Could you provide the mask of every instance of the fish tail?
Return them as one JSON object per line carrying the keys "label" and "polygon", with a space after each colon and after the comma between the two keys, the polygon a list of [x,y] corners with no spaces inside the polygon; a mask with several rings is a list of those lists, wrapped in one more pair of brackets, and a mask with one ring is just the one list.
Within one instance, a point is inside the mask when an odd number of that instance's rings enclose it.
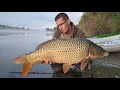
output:
{"label": "fish tail", "polygon": [[32,64],[28,62],[28,59],[27,61],[26,55],[21,55],[23,56],[20,56],[16,58],[15,57],[14,63],[19,64],[23,64],[22,71],[22,75],[25,76],[26,76],[32,67]]}

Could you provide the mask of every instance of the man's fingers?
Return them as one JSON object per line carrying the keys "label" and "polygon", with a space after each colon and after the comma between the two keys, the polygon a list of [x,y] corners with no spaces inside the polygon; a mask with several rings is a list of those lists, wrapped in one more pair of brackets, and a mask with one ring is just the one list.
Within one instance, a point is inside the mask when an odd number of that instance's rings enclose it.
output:
{"label": "man's fingers", "polygon": [[52,63],[51,59],[48,59],[47,62],[47,64],[52,64]]}
{"label": "man's fingers", "polygon": [[49,64],[55,64],[55,61],[51,60],[53,59],[50,59],[46,60],[46,63]]}

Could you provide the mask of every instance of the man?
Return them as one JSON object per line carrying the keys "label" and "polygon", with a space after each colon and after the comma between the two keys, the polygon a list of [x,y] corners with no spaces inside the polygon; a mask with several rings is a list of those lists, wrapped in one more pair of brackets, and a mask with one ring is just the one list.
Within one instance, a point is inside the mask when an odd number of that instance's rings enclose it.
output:
{"label": "man", "polygon": [[[73,23],[74,22],[71,22],[67,14],[63,13],[60,13],[55,17],[55,21],[57,26],[57,30],[55,31],[52,39],[56,39],[59,38],[64,34],[68,36],[70,38],[86,38],[85,33],[81,30],[76,27]],[[53,70],[53,71],[58,72],[62,72],[62,65],[64,64],[51,63],[53,64],[50,64]],[[80,68],[80,63],[75,65],[74,65],[76,70],[81,71]]]}

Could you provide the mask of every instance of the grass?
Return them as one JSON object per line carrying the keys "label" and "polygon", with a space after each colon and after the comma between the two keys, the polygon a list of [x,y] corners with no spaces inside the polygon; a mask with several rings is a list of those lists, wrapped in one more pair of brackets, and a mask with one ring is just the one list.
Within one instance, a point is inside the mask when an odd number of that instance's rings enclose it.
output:
{"label": "grass", "polygon": [[120,33],[113,33],[109,34],[98,35],[92,36],[95,37],[100,38],[112,36],[120,34]]}

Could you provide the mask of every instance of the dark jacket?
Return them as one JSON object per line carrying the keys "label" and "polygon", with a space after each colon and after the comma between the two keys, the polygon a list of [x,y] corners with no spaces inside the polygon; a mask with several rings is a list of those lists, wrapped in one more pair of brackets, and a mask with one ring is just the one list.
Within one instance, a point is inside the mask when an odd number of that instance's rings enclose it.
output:
{"label": "dark jacket", "polygon": [[[80,37],[85,38],[86,38],[85,34],[82,30],[78,28],[71,22],[71,26],[72,25],[74,31],[73,32],[72,36],[69,38],[82,38]],[[53,39],[59,38],[60,37],[62,32],[58,29],[54,32],[53,37]]]}

